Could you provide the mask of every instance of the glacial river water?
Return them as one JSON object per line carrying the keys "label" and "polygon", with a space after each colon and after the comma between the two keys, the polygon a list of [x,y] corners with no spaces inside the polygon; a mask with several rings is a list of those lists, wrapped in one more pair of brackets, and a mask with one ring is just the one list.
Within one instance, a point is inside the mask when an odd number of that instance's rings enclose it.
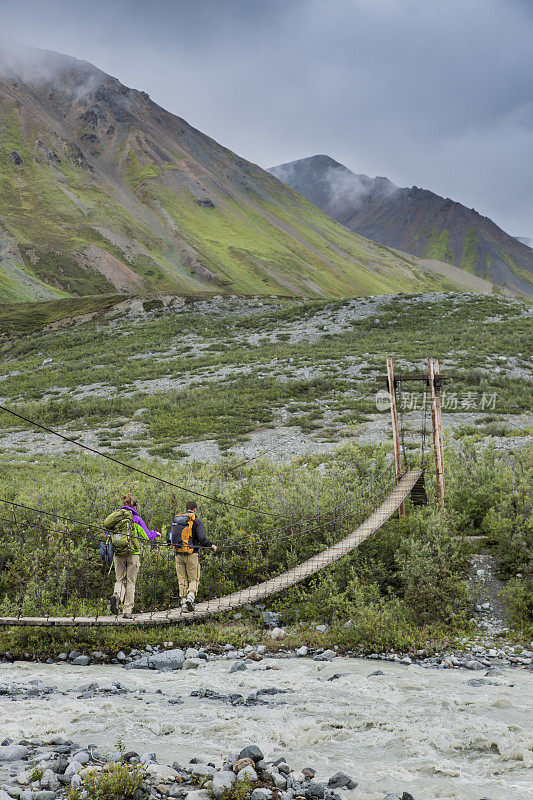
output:
{"label": "glacial river water", "polygon": [[[357,789],[342,794],[348,800],[381,800],[386,792],[411,792],[416,800],[440,798],[523,800],[533,797],[533,675],[523,670],[507,670],[502,677],[492,678],[501,685],[469,686],[467,682],[484,674],[462,670],[429,670],[384,662],[338,658],[325,664],[306,659],[268,659],[229,676],[231,661],[213,661],[197,670],[169,673],[123,669],[119,666],[78,667],[24,663],[0,664],[0,682],[26,682],[37,679],[60,690],[52,695],[15,701],[0,696],[0,734],[11,738],[64,736],[82,744],[96,744],[102,750],[112,750],[120,735],[127,749],[156,752],[159,761],[187,763],[194,755],[214,759],[251,743],[259,744],[268,759],[283,755],[292,768],[316,767],[318,780],[343,770],[359,781]],[[197,688],[245,695],[269,686],[294,691],[269,697],[269,705],[245,707],[189,696]],[[117,680],[133,691],[144,687],[148,693],[78,699],[76,693],[59,694],[95,680],[101,686]],[[170,697],[183,697],[183,705],[170,705]],[[379,668],[386,675],[368,677]],[[327,680],[340,672],[341,678]],[[278,667],[266,671],[266,664]]]}

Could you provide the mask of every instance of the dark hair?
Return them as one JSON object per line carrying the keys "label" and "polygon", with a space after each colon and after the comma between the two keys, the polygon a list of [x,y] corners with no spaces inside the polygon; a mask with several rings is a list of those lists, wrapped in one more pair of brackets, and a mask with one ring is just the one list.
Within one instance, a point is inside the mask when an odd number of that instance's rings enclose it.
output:
{"label": "dark hair", "polygon": [[186,511],[193,511],[197,509],[197,505],[196,501],[192,500],[190,500],[186,502]]}

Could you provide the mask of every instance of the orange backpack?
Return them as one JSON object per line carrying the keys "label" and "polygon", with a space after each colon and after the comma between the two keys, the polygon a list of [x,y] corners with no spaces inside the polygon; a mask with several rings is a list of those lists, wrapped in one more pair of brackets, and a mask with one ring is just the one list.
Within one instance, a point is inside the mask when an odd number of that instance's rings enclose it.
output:
{"label": "orange backpack", "polygon": [[192,538],[193,526],[195,519],[195,511],[191,511],[176,516],[173,521],[170,532],[171,542],[174,547],[176,553],[183,553],[190,554],[194,553],[194,548],[192,545]]}

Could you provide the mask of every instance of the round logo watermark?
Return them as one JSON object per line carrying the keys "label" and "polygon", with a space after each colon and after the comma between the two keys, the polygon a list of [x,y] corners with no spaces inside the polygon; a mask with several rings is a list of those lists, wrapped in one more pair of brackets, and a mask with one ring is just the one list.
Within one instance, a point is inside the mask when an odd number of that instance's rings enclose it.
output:
{"label": "round logo watermark", "polygon": [[377,391],[375,398],[375,403],[378,410],[382,412],[390,410],[391,405],[390,394],[389,392],[383,389]]}

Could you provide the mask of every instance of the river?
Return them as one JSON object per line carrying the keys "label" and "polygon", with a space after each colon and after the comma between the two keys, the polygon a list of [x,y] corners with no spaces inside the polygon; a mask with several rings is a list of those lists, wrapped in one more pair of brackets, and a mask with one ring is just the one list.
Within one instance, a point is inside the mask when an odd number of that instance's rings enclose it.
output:
{"label": "river", "polygon": [[[337,658],[331,664],[293,658],[267,659],[229,676],[230,661],[218,660],[194,670],[166,673],[122,669],[119,665],[79,667],[18,662],[0,665],[0,682],[39,680],[58,689],[56,693],[14,701],[0,696],[3,720],[0,733],[13,739],[62,736],[85,745],[93,743],[106,752],[112,750],[120,736],[127,749],[156,752],[160,762],[185,764],[196,755],[215,760],[252,742],[259,745],[268,759],[284,756],[292,768],[315,767],[320,780],[342,769],[359,782],[355,790],[341,794],[348,800],[382,800],[386,792],[410,791],[416,800],[455,798],[463,800],[523,800],[533,797],[533,674],[522,670],[506,670],[503,676],[491,679],[501,685],[469,686],[467,682],[484,674],[461,670],[429,670],[386,662]],[[269,705],[233,706],[219,701],[189,696],[198,688],[245,695],[269,686],[293,691],[265,698]],[[62,693],[93,681],[101,686],[117,680],[133,692],[78,700],[77,692]],[[169,704],[170,697],[183,697],[183,705]],[[369,677],[378,668],[385,675]]]}

